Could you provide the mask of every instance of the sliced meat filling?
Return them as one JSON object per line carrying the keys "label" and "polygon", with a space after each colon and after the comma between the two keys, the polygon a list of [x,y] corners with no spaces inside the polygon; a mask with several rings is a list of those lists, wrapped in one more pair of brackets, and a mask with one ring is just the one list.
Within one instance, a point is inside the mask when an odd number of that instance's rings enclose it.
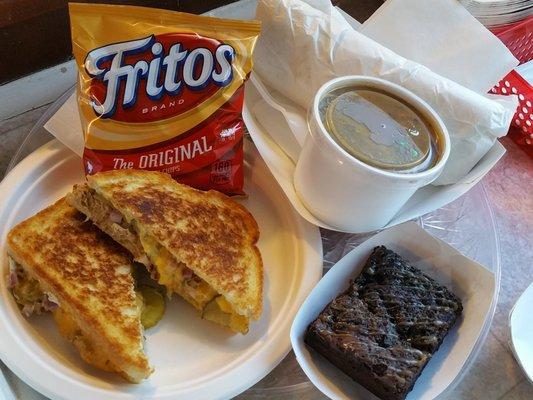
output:
{"label": "sliced meat filling", "polygon": [[8,285],[12,292],[14,299],[20,307],[22,314],[27,317],[33,314],[42,314],[46,312],[52,311],[58,308],[59,304],[56,298],[50,293],[45,293],[42,289],[38,281],[30,276],[22,266],[14,261],[11,257],[8,257],[9,263],[9,270]]}
{"label": "sliced meat filling", "polygon": [[68,200],[79,210],[89,217],[93,223],[128,250],[138,262],[148,265],[149,263],[146,257],[145,252],[137,234],[132,225],[127,222],[123,217],[121,213],[114,209],[111,204],[86,185],[75,185],[72,193],[69,195]]}

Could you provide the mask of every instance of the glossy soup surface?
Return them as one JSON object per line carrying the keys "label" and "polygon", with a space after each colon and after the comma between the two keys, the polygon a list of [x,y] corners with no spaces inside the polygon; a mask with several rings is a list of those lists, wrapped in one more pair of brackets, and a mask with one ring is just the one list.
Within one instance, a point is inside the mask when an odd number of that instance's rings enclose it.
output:
{"label": "glossy soup surface", "polygon": [[320,116],[323,123],[330,136],[349,154],[363,162],[375,167],[392,171],[409,173],[422,171],[430,168],[436,163],[437,155],[436,137],[431,127],[417,111],[406,103],[386,93],[370,89],[346,87],[334,90],[324,96],[320,103]]}

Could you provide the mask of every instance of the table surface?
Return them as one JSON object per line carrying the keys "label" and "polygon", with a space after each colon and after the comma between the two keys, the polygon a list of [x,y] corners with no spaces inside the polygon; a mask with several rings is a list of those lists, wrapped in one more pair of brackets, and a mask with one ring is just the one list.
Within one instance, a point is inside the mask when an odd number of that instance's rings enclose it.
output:
{"label": "table surface", "polygon": [[[530,239],[533,232],[533,162],[508,137],[501,140],[508,151],[503,158],[483,180],[484,185],[492,204],[500,241],[501,263],[501,286],[500,295],[491,329],[478,357],[461,383],[448,395],[448,399],[482,399],[486,400],[499,399],[533,399],[533,386],[527,380],[514,359],[509,347],[508,314],[518,297],[533,279],[533,253],[531,249]],[[46,105],[0,123],[0,178],[2,178],[10,159],[21,144],[25,136],[38,119],[46,111]],[[0,363],[1,367],[19,398],[24,400],[43,399],[40,395],[32,390],[19,380]],[[317,391],[307,396],[305,400],[313,400],[326,398]],[[247,396],[239,396],[240,400],[245,400]]]}

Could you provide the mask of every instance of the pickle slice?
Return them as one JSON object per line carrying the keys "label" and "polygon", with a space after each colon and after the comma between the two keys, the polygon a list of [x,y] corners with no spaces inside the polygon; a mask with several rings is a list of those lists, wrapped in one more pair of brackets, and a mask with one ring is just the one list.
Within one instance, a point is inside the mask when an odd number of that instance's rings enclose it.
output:
{"label": "pickle slice", "polygon": [[142,297],[143,305],[141,315],[141,322],[144,328],[148,329],[156,325],[161,319],[165,311],[165,302],[164,297],[159,291],[152,287],[146,286],[140,286],[138,291]]}

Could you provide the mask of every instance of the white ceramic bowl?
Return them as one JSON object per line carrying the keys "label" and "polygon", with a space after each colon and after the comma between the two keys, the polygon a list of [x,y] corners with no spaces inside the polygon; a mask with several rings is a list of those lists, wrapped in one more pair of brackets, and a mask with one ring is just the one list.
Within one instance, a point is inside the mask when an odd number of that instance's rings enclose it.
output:
{"label": "white ceramic bowl", "polygon": [[[377,230],[386,225],[418,189],[434,181],[440,174],[449,157],[450,141],[446,127],[435,111],[422,99],[406,89],[400,86],[382,79],[363,76],[344,76],[325,83],[316,94],[308,116],[308,121],[310,133],[299,156],[294,175],[294,185],[299,197],[312,214],[329,225],[337,227],[344,231],[352,230],[362,232]],[[377,168],[362,162],[345,151],[328,133],[319,115],[319,103],[325,94],[343,87],[361,87],[375,89],[401,99],[420,113],[427,121],[438,138],[439,156],[435,165],[425,170],[414,173],[400,173]]]}

